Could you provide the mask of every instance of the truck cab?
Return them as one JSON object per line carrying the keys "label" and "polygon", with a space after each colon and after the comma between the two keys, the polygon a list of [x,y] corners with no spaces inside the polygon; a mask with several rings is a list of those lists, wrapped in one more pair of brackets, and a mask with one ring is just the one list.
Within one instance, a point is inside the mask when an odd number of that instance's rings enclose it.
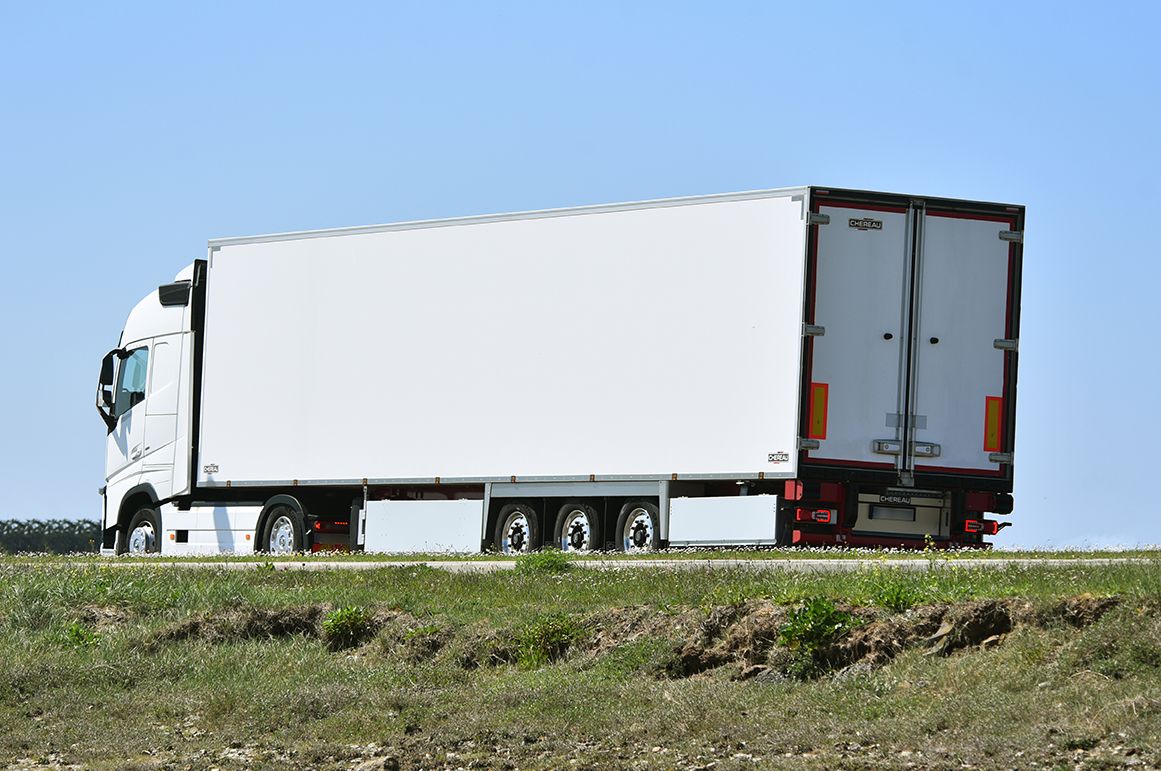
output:
{"label": "truck cab", "polygon": [[157,505],[188,491],[192,348],[190,296],[194,270],[193,264],[179,273],[173,283],[162,285],[139,302],[129,314],[118,345],[103,357],[96,408],[107,426],[102,553],[145,553],[159,550],[161,534]]}

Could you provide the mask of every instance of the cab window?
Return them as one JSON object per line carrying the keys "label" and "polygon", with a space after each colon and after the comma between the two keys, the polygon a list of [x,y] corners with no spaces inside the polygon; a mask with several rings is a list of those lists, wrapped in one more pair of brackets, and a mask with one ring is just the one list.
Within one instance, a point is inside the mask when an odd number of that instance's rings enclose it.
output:
{"label": "cab window", "polygon": [[114,417],[119,417],[132,409],[135,405],[144,400],[145,396],[148,367],[148,348],[140,348],[132,351],[122,362],[118,375],[114,408]]}

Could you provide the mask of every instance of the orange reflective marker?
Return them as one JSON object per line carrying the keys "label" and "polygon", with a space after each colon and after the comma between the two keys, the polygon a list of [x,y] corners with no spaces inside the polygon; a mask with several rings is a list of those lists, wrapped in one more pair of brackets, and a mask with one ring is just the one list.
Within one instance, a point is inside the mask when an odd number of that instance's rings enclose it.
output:
{"label": "orange reflective marker", "polygon": [[812,383],[810,387],[810,403],[808,433],[808,438],[819,439],[826,439],[827,433],[828,383]]}
{"label": "orange reflective marker", "polygon": [[983,450],[989,452],[1001,452],[1002,435],[1003,397],[986,396]]}

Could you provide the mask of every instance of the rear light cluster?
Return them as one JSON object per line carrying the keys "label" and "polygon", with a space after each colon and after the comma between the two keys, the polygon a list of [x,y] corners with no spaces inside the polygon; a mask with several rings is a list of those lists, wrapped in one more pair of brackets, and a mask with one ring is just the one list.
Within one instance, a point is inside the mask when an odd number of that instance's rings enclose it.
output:
{"label": "rear light cluster", "polygon": [[350,521],[332,521],[319,519],[314,522],[313,528],[316,533],[340,533],[344,534],[349,532]]}
{"label": "rear light cluster", "polygon": [[964,532],[972,534],[996,535],[1001,528],[1010,523],[1002,523],[992,520],[979,520],[969,519],[964,522]]}
{"label": "rear light cluster", "polygon": [[810,522],[818,524],[833,524],[837,523],[837,512],[833,509],[821,509],[800,508],[796,509],[795,518],[797,522]]}

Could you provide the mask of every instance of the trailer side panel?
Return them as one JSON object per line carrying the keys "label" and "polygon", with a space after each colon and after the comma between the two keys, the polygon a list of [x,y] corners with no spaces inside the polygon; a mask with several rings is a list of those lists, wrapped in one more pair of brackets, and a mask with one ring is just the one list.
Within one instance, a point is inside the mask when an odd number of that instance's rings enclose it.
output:
{"label": "trailer side panel", "polygon": [[208,283],[198,477],[202,487],[355,481],[446,481],[533,479],[794,477],[796,470],[805,212],[802,193],[763,197],[427,227],[222,245],[213,251]]}

